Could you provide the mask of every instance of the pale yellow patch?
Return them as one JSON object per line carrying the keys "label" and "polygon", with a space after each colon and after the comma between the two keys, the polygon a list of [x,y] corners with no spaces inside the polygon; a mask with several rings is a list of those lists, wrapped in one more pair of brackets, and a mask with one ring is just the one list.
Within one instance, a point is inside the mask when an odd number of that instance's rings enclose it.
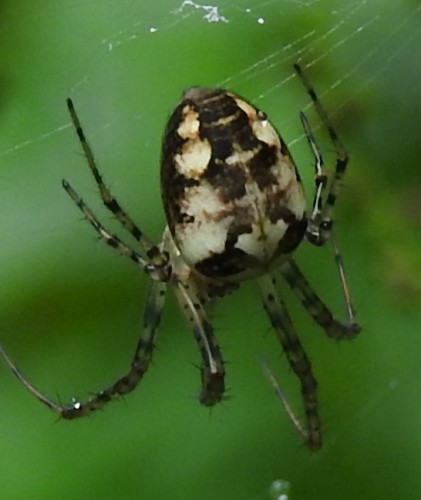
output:
{"label": "pale yellow patch", "polygon": [[189,141],[183,146],[183,150],[181,154],[177,154],[174,158],[177,171],[181,174],[188,178],[192,178],[199,179],[207,169],[212,153],[211,147],[207,139],[202,140],[198,138]]}
{"label": "pale yellow patch", "polygon": [[189,106],[185,106],[183,109],[183,116],[184,118],[181,122],[177,130],[177,132],[181,138],[186,139],[190,139],[195,138],[198,136],[200,124],[199,118],[199,114],[195,111]]}
{"label": "pale yellow patch", "polygon": [[267,119],[262,120],[258,119],[252,122],[252,128],[253,132],[258,139],[263,142],[271,146],[275,146],[279,148],[281,145],[279,137],[276,131]]}
{"label": "pale yellow patch", "polygon": [[263,266],[267,266],[274,258],[279,242],[285,234],[287,227],[284,221],[280,220],[276,224],[272,224],[269,220],[263,223],[263,227],[259,224],[253,224],[251,233],[244,234],[240,235],[235,246],[245,252],[249,255],[253,256],[260,261]]}
{"label": "pale yellow patch", "polygon": [[248,103],[241,99],[235,96],[235,100],[240,109],[242,109],[247,115],[250,121],[254,135],[261,141],[266,143],[271,146],[275,146],[280,147],[280,140],[278,134],[274,128],[271,124],[266,118],[262,118],[262,113],[258,114],[257,110],[252,106]]}
{"label": "pale yellow patch", "polygon": [[253,150],[243,151],[245,150],[237,150],[239,151],[234,151],[234,153],[230,156],[225,159],[225,163],[228,165],[239,164],[243,164],[247,163],[250,159],[252,159],[256,152]]}
{"label": "pale yellow patch", "polygon": [[176,227],[176,242],[184,258],[188,264],[192,266],[216,253],[220,253],[224,251],[228,229],[234,216],[226,213],[227,207],[220,200],[215,190],[207,184],[192,187],[186,190],[186,195],[181,206],[187,214],[194,216],[194,222]]}
{"label": "pale yellow patch", "polygon": [[238,107],[244,111],[247,115],[249,119],[249,120],[253,121],[257,119],[257,111],[255,108],[245,101],[239,98],[238,96],[232,95]]}
{"label": "pale yellow patch", "polygon": [[236,113],[231,115],[223,117],[216,121],[214,124],[221,127],[229,125],[229,124],[237,119],[239,115],[240,114]]}

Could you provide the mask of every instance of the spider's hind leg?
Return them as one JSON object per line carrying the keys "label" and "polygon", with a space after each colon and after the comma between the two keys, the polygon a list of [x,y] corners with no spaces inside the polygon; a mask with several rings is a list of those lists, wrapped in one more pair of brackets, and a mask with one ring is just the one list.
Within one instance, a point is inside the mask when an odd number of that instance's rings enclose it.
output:
{"label": "spider's hind leg", "polygon": [[68,404],[63,406],[49,399],[30,383],[0,346],[0,354],[19,380],[31,394],[62,418],[71,420],[88,415],[100,409],[110,401],[134,390],[142,379],[150,364],[154,347],[156,331],[160,321],[161,313],[165,300],[166,283],[152,281],[149,290],[143,318],[143,331],[138,343],[128,372],[108,387],[96,393],[84,402],[74,399]]}
{"label": "spider's hind leg", "polygon": [[190,324],[200,351],[202,360],[201,369],[201,375],[202,387],[199,399],[204,406],[212,406],[221,401],[225,391],[225,385],[224,378],[225,376],[224,363],[212,326],[207,317],[206,312],[195,289],[197,288],[191,279],[188,283],[182,283],[178,281],[175,284],[175,292],[181,308],[188,320]]}
{"label": "spider's hind leg", "polygon": [[[263,302],[272,325],[286,355],[292,369],[299,379],[301,386],[301,391],[306,418],[306,425],[302,426],[299,422],[282,392],[280,398],[285,408],[290,419],[310,449],[317,450],[321,447],[322,437],[321,439],[320,420],[318,412],[317,391],[317,382],[313,374],[310,362],[298,337],[294,331],[290,317],[286,307],[283,301],[276,290],[271,276],[266,275],[258,279],[259,283]],[[263,364],[266,373],[270,372],[264,363]]]}
{"label": "spider's hind leg", "polygon": [[328,308],[318,296],[293,259],[289,259],[282,266],[280,271],[305,308],[317,324],[322,327],[328,336],[337,340],[352,339],[362,330],[355,320],[348,288],[344,288],[348,318],[346,322],[336,319]]}

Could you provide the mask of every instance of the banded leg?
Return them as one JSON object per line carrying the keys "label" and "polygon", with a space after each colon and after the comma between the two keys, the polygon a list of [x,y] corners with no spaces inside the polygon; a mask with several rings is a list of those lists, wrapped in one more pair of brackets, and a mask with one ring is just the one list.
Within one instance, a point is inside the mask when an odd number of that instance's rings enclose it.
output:
{"label": "banded leg", "polygon": [[330,311],[317,295],[294,261],[291,259],[282,265],[281,272],[284,277],[303,305],[318,325],[322,327],[328,336],[337,340],[348,339],[352,339],[362,330],[355,320],[351,303],[347,300],[348,321],[345,323],[335,319]]}
{"label": "banded leg", "polygon": [[168,260],[166,256],[159,251],[158,247],[151,242],[132,220],[129,216],[123,209],[105,185],[98,169],[96,163],[92,150],[87,140],[72,101],[71,99],[67,99],[67,104],[71,119],[88,162],[89,167],[99,188],[102,200],[106,208],[112,212],[117,219],[141,245],[148,257],[156,267],[165,266]]}
{"label": "banded leg", "polygon": [[322,195],[327,187],[328,181],[327,177],[323,169],[323,161],[315,140],[305,115],[302,113],[301,118],[307,139],[316,161],[315,167],[316,175],[316,194],[314,199],[312,216],[310,218],[307,230],[307,239],[312,243],[318,245],[322,245],[329,239],[332,228],[332,212],[335,204],[341,181],[345,172],[348,162],[348,156],[324,108],[318,98],[314,89],[298,64],[294,64],[294,68],[299,76],[307,91],[326,130],[335,149],[337,156],[333,179],[331,179],[325,202],[322,202]]}
{"label": "banded leg", "polygon": [[201,369],[201,376],[202,386],[199,399],[201,404],[205,406],[212,406],[221,401],[225,392],[224,375],[225,377],[224,363],[220,350],[211,325],[208,319],[205,311],[197,295],[193,289],[194,283],[186,284],[176,281],[174,289],[181,308],[186,316],[190,324],[200,351],[202,360]]}
{"label": "banded leg", "polygon": [[306,425],[304,430],[295,417],[285,397],[280,395],[282,401],[292,422],[302,437],[303,437],[310,449],[315,450],[321,448],[321,438],[320,421],[318,413],[317,392],[317,382],[313,374],[310,362],[302,346],[300,341],[293,328],[291,320],[285,305],[275,289],[272,279],[269,275],[264,275],[259,281],[263,302],[272,325],[286,355],[292,369],[299,379],[301,386],[301,390],[306,418]]}
{"label": "banded leg", "polygon": [[309,241],[318,243],[320,240],[320,227],[321,215],[323,207],[323,194],[328,183],[328,178],[324,168],[324,163],[323,158],[317,145],[311,130],[310,125],[305,114],[301,111],[300,117],[308,143],[312,151],[315,161],[314,170],[315,168],[315,188],[316,188],[313,200],[311,214],[306,231],[306,237]]}
{"label": "banded leg", "polygon": [[153,280],[166,281],[170,278],[171,270],[168,265],[162,267],[155,264],[151,261],[144,259],[140,254],[133,250],[124,243],[115,235],[108,232],[85,203],[66,180],[63,180],[63,187],[81,211],[85,217],[106,244],[117,250],[120,254],[129,258],[143,269]]}
{"label": "banded leg", "polygon": [[152,356],[156,331],[160,321],[161,313],[165,300],[166,283],[152,281],[148,294],[146,306],[143,318],[143,330],[136,349],[129,371],[106,389],[96,393],[85,402],[74,400],[68,405],[62,406],[49,399],[31,384],[24,376],[0,345],[0,353],[15,375],[31,394],[62,418],[67,419],[74,419],[88,415],[100,409],[111,400],[124,395],[134,390],[139,383],[149,366]]}

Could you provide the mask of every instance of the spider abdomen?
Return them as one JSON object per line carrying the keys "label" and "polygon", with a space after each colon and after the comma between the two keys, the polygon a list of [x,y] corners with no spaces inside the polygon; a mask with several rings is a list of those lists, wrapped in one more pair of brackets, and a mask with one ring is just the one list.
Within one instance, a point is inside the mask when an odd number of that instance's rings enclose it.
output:
{"label": "spider abdomen", "polygon": [[218,279],[238,281],[263,274],[281,257],[293,251],[303,238],[307,224],[303,189],[296,168],[285,144],[265,115],[242,98],[230,92],[219,89],[193,88],[184,93],[183,99],[171,115],[164,134],[161,168],[162,194],[169,229],[184,261],[202,275]]}

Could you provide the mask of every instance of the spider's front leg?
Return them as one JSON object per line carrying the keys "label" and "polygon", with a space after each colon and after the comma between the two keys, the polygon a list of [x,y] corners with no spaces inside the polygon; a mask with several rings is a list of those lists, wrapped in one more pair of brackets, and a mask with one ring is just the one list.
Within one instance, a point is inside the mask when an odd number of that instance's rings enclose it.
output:
{"label": "spider's front leg", "polygon": [[289,417],[294,425],[311,450],[318,450],[321,446],[321,439],[320,420],[318,412],[317,391],[317,382],[313,374],[310,362],[298,337],[295,332],[288,312],[285,304],[275,288],[273,280],[268,274],[258,279],[264,305],[273,327],[286,355],[292,369],[299,379],[301,386],[301,390],[306,418],[306,424],[304,429],[294,414],[284,396],[280,395],[283,404]]}
{"label": "spider's front leg", "polygon": [[86,204],[67,181],[63,179],[63,186],[67,193],[81,211],[86,219],[91,225],[105,243],[133,261],[147,274],[154,280],[166,282],[170,279],[171,273],[171,267],[168,261],[168,256],[166,252],[161,252],[157,246],[153,246],[149,251],[146,259],[138,252],[134,250],[127,245],[117,236],[106,230]]}
{"label": "spider's front leg", "polygon": [[[307,119],[303,112],[300,116],[306,137],[311,150],[315,159],[315,177],[316,191],[313,202],[312,213],[310,217],[306,234],[308,240],[315,245],[322,245],[329,239],[332,229],[332,213],[337,197],[341,181],[344,175],[349,159],[346,151],[313,87],[307,77],[298,64],[294,64],[294,68],[306,89],[326,130],[333,145],[337,156],[333,177],[329,179],[323,167],[323,159]],[[323,198],[326,191],[328,191],[324,201]]]}
{"label": "spider's front leg", "polygon": [[[148,257],[156,267],[164,267],[167,263],[167,259],[140,229],[122,207],[103,182],[102,176],[97,166],[93,152],[86,137],[74,105],[71,99],[67,99],[68,110],[74,127],[80,142],[91,172],[98,186],[103,203],[107,209],[111,211],[116,218],[122,225],[138,241]],[[63,186],[72,198],[76,201],[69,190],[69,185],[67,181],[63,181]]]}
{"label": "spider's front leg", "polygon": [[349,157],[324,107],[318,98],[314,89],[299,65],[295,63],[294,68],[304,85],[327,132],[336,152],[336,161],[333,174],[330,179],[324,168],[323,158],[309,123],[304,113],[299,114],[307,140],[315,161],[315,184],[316,188],[311,211],[306,231],[306,237],[309,242],[320,247],[331,239],[335,259],[347,308],[348,322],[342,323],[335,320],[331,321],[326,319],[331,314],[314,293],[294,263],[287,263],[283,273],[285,277],[304,305],[329,335],[338,339],[343,338],[353,338],[360,330],[360,326],[356,323],[350,290],[346,278],[344,264],[337,245],[333,229],[333,211],[337,198],[340,186],[348,164]]}

